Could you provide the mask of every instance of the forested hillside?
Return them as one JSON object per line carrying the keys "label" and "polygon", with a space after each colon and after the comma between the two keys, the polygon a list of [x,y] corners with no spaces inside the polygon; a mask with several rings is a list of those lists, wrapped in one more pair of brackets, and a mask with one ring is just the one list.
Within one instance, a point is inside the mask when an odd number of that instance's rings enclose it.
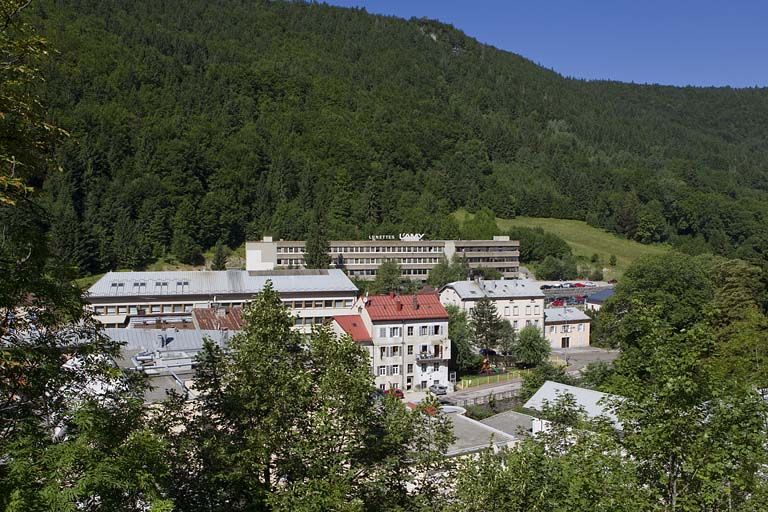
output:
{"label": "forested hillside", "polygon": [[768,249],[768,89],[678,88],[566,79],[519,56],[481,44],[449,26],[427,20],[403,20],[317,4],[226,0],[47,1],[36,2],[27,15],[57,51],[47,65],[43,98],[56,124],[71,134],[58,148],[57,160],[64,171],[47,182],[53,247],[83,273],[121,267],[138,267],[165,255],[189,262],[220,240],[232,247],[267,232],[285,238],[303,238],[315,215],[321,215],[329,237],[363,237],[373,232],[418,231],[433,237],[457,236],[460,230],[449,214],[461,206],[473,211],[486,206],[502,217],[522,215],[581,219],[645,243],[666,240],[691,253],[708,251],[762,261]]}

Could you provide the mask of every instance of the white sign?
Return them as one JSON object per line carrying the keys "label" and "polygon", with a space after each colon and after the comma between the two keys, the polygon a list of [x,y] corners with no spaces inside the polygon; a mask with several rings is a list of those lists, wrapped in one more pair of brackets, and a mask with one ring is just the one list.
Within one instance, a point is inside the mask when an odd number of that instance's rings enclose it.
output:
{"label": "white sign", "polygon": [[[424,238],[424,233],[400,233],[398,238],[402,241],[410,241],[408,242],[416,241],[420,241]],[[395,235],[372,235],[368,237],[371,240],[394,240],[396,239]]]}

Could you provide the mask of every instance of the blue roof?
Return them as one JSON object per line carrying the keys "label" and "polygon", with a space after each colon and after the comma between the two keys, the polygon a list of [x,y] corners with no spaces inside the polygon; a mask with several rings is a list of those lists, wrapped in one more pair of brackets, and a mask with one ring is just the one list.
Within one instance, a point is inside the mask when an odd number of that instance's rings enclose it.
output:
{"label": "blue roof", "polygon": [[588,296],[587,300],[586,302],[598,304],[602,304],[609,298],[614,295],[614,288],[603,290]]}

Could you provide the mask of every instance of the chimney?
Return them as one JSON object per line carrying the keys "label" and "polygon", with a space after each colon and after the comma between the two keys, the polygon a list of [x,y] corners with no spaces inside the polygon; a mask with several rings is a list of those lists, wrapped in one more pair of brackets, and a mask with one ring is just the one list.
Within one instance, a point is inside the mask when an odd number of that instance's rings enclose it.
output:
{"label": "chimney", "polygon": [[397,304],[397,311],[402,311],[403,307],[403,305],[400,299],[398,297]]}
{"label": "chimney", "polygon": [[413,297],[412,295],[412,300],[413,308],[417,310],[419,309],[419,305],[417,297],[418,296],[414,293]]}

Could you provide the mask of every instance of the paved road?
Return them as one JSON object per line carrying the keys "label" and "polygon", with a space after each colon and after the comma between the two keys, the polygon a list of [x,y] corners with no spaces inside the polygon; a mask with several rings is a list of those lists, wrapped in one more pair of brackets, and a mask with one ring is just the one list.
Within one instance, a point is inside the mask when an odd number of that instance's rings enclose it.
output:
{"label": "paved road", "polygon": [[[619,351],[615,350],[608,350],[592,347],[587,348],[557,349],[553,349],[552,354],[561,359],[568,362],[567,372],[572,375],[576,376],[580,371],[584,367],[591,362],[600,361],[605,361],[609,362],[614,360],[619,356]],[[493,394],[498,394],[509,391],[515,391],[520,389],[522,384],[522,379],[514,379],[505,383],[497,384],[490,384],[482,386],[473,387],[446,395],[445,400],[454,403],[484,397]]]}
{"label": "paved road", "polygon": [[593,347],[588,347],[584,348],[553,349],[551,354],[567,362],[569,372],[580,370],[591,362],[604,361],[611,362],[619,356],[619,350],[609,350]]}

